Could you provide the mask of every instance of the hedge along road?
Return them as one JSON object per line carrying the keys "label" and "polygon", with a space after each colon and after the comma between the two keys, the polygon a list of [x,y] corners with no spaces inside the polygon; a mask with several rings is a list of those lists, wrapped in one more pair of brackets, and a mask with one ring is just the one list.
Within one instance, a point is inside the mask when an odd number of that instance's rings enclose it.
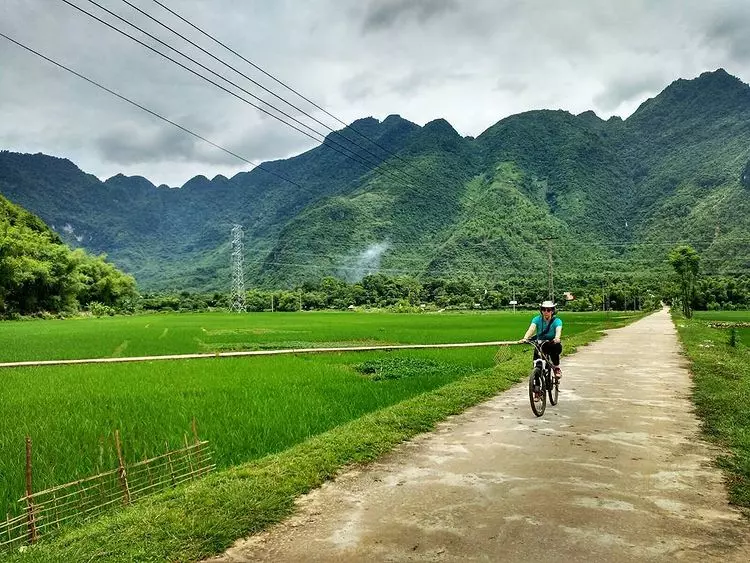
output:
{"label": "hedge along road", "polygon": [[84,364],[136,362],[168,360],[200,359],[222,357],[258,356],[309,353],[367,351],[438,348],[458,348],[507,345],[516,344],[518,341],[496,341],[492,342],[425,344],[337,347],[299,348],[207,353],[129,357],[99,358],[93,358],[58,360],[40,360],[9,362],[0,362],[0,368],[26,367],[37,366]]}
{"label": "hedge along road", "polygon": [[722,476],[712,463],[718,452],[700,438],[700,425],[689,399],[691,380],[666,309],[612,332],[565,360],[560,403],[536,419],[530,411],[525,383],[442,424],[437,431],[412,440],[366,468],[352,470],[300,499],[297,514],[266,532],[240,542],[213,562],[257,560],[290,561],[467,561],[665,561],[750,561],[749,522],[728,504]]}

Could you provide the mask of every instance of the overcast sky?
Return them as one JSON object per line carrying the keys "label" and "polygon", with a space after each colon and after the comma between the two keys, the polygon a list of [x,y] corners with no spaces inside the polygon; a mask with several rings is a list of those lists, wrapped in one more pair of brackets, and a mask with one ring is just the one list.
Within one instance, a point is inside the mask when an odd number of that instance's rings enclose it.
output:
{"label": "overcast sky", "polygon": [[[393,112],[420,125],[437,118],[445,118],[463,135],[477,135],[504,117],[531,109],[564,109],[576,114],[591,109],[604,119],[614,115],[626,116],[677,78],[691,78],[720,66],[747,83],[750,79],[750,3],[746,0],[577,0],[567,2],[552,0],[160,0],[168,6],[347,123],[369,115],[381,120]],[[69,158],[85,171],[104,179],[117,173],[144,176],[158,184],[180,185],[196,174],[229,176],[249,166],[59,69],[0,37],[0,149],[45,153]],[[0,0],[0,31],[254,162],[283,158],[315,146],[315,142],[191,74],[65,4],[62,0]],[[181,23],[151,0],[129,1],[186,35],[335,129],[341,125]],[[119,0],[96,0],[100,4],[147,29],[293,115],[305,117],[184,43]],[[87,0],[69,0],[113,22],[117,22]]]}

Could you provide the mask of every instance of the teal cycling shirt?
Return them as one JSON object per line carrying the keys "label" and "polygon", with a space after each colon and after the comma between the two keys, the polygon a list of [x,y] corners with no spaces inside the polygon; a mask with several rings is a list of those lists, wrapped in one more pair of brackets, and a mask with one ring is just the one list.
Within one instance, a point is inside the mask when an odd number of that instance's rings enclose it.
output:
{"label": "teal cycling shirt", "polygon": [[[562,327],[562,320],[555,316],[547,328],[548,323],[544,321],[542,315],[538,315],[533,318],[532,323],[536,325],[537,329],[536,335],[537,339],[544,340],[552,340],[555,336],[556,327]],[[548,330],[543,334],[542,332],[545,328]]]}

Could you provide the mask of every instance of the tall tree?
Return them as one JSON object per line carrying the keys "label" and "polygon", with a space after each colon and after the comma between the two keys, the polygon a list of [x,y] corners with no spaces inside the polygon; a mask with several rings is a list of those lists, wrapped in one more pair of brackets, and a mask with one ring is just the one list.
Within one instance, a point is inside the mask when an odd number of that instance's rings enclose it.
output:
{"label": "tall tree", "polygon": [[700,258],[697,252],[689,245],[681,245],[674,248],[669,255],[669,260],[678,275],[681,291],[681,302],[683,314],[689,319],[692,315],[692,305],[695,293],[696,282],[698,275],[700,262]]}

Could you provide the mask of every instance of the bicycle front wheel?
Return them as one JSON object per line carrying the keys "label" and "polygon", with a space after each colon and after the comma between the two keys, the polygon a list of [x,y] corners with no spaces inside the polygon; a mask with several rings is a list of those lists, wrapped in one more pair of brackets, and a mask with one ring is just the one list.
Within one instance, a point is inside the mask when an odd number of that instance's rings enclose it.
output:
{"label": "bicycle front wheel", "polygon": [[532,410],[537,417],[543,416],[546,406],[546,396],[542,371],[540,368],[536,367],[532,371],[529,377],[529,398]]}

